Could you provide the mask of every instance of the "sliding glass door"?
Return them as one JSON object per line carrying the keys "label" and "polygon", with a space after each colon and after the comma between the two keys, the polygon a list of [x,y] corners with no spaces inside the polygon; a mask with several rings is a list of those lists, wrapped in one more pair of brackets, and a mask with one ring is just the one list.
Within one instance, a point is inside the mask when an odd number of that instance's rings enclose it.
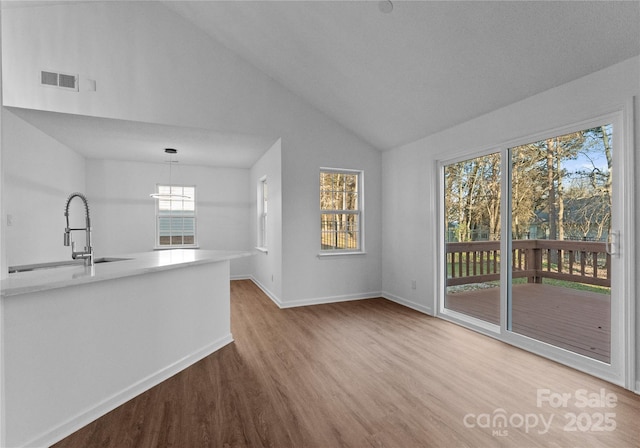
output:
{"label": "sliding glass door", "polygon": [[613,180],[612,123],[604,123],[597,126],[547,138],[509,149],[511,162],[510,193],[512,276],[509,306],[511,320],[507,329],[525,336],[606,363],[610,363],[611,345],[611,256],[607,251],[612,235],[612,190]]}
{"label": "sliding glass door", "polygon": [[[622,144],[622,112],[556,131],[472,157],[457,159],[441,163],[441,267],[442,283],[439,315],[557,360],[615,381],[629,373],[627,363],[632,328],[625,313],[630,309],[633,264],[632,243],[632,226],[630,193],[633,174],[628,147]],[[621,244],[622,235],[626,236],[625,244]]]}
{"label": "sliding glass door", "polygon": [[500,287],[502,282],[500,277],[501,173],[501,153],[492,153],[481,156],[449,164],[444,167],[445,197],[445,218],[446,288],[443,306],[448,310],[487,323],[500,326]]}

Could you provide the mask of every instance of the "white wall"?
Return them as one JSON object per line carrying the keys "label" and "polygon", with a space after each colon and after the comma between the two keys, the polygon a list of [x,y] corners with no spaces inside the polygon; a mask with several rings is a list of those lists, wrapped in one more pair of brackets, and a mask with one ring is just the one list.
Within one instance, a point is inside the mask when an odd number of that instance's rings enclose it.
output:
{"label": "white wall", "polygon": [[[381,153],[363,143],[347,131],[336,131],[328,121],[317,120],[307,134],[292,135],[283,137],[283,273],[285,280],[283,292],[285,306],[290,306],[379,296],[381,289],[381,178]],[[319,258],[320,239],[319,174],[321,167],[355,169],[364,171],[364,196],[365,244],[366,254]]]}
{"label": "white wall", "polygon": [[[2,220],[2,231],[5,237],[6,244],[4,248],[8,266],[71,259],[71,248],[63,246],[63,238],[65,226],[64,207],[68,196],[74,191],[85,192],[85,159],[20,118],[3,107],[2,112],[3,127],[2,140],[2,155],[4,168],[3,179],[4,196],[3,203],[4,212],[12,217],[12,225],[8,226],[5,214]],[[84,227],[84,211],[79,200],[75,198],[70,209],[71,223]],[[74,234],[74,239],[79,246],[84,240],[84,234],[79,232]]]}
{"label": "white wall", "polygon": [[[436,267],[435,242],[437,227],[435,164],[438,158],[446,159],[458,154],[478,150],[543,131],[589,119],[622,104],[634,96],[640,95],[640,59],[636,57],[465,123],[383,154],[383,238],[384,244],[382,272],[384,295],[428,312],[432,312],[435,298]],[[636,235],[640,234],[640,182],[635,182]],[[635,149],[640,148],[640,114],[636,96],[635,109]],[[640,267],[636,258],[636,291],[640,291]],[[640,321],[640,305],[636,296],[636,322]],[[636,357],[638,377],[640,381],[640,350]],[[410,281],[418,277],[417,289],[412,292]],[[635,156],[636,171],[640,173],[640,157]],[[397,231],[397,222],[403,223],[402,232]],[[640,257],[640,250],[636,247],[636,257]],[[636,329],[640,332],[640,326],[636,323]],[[640,243],[636,237],[636,246]]]}
{"label": "white wall", "polygon": [[[385,297],[413,308],[433,315],[436,259],[436,248],[432,233],[436,231],[437,210],[436,205],[433,158],[430,152],[421,148],[402,148],[383,153],[382,198],[384,209],[382,216],[382,238],[383,242],[382,261],[382,288]],[[412,289],[414,279],[416,283],[416,289]]]}
{"label": "white wall", "polygon": [[[1,224],[5,216],[4,207],[4,166],[2,162],[3,156],[3,134],[2,130],[3,114],[0,108],[0,280],[4,279],[8,276],[6,252],[5,247],[5,232]],[[4,445],[5,438],[5,392],[4,379],[0,376],[0,446]],[[4,334],[4,306],[0,303],[0,335]],[[0,344],[0,372],[4,372],[4,349],[3,344]],[[2,14],[0,10],[0,85],[2,81],[1,69],[2,65],[1,56],[2,52],[1,45],[2,41],[1,36],[1,18]],[[2,103],[2,94],[0,91],[0,106]]]}
{"label": "white wall", "polygon": [[[155,243],[155,201],[149,197],[159,182],[168,181],[166,164],[103,160],[87,160],[87,196],[93,204],[92,211],[93,236],[96,257],[153,250]],[[249,169],[217,168],[201,166],[179,165],[173,168],[172,180],[174,184],[196,184],[197,207],[198,244],[203,249],[232,250],[249,250],[251,246],[249,227],[250,216],[249,189]],[[250,261],[245,258],[231,261],[231,276],[248,276],[250,272]]]}
{"label": "white wall", "polygon": [[[3,87],[5,105],[155,123],[163,123],[224,130],[232,132],[244,124],[258,122],[263,111],[255,108],[256,99],[267,100],[275,94],[273,82],[265,76],[255,76],[254,69],[238,59],[221,45],[217,45],[194,27],[157,2],[134,2],[93,2],[35,7],[15,8],[3,14],[4,54],[5,61],[11,61],[11,70],[6,67]],[[39,72],[44,69],[80,74],[80,93],[72,93],[39,85]],[[82,89],[83,81],[89,78],[97,81],[97,90],[93,92]]]}
{"label": "white wall", "polygon": [[[0,279],[4,279],[8,275],[7,266],[6,250],[5,243],[7,238],[1,223],[5,222],[4,199],[4,189],[3,185],[4,181],[4,167],[2,163],[2,149],[4,145],[3,140],[2,124],[3,120],[3,115],[0,111],[0,230]],[[0,86],[2,83],[2,67],[1,54],[2,56],[1,19],[2,15],[0,11]],[[2,93],[0,90],[0,106],[2,103]],[[0,422],[2,418],[2,414],[1,405],[0,406]],[[0,444],[2,440],[2,434],[0,434]],[[0,398],[2,398],[2,392],[0,389]]]}
{"label": "white wall", "polygon": [[[200,128],[233,133],[271,136],[275,139],[314,113],[306,103],[160,3],[161,2],[94,2],[51,5],[8,9],[3,12],[4,59],[11,62],[10,69],[5,68],[3,87],[5,105],[85,115]],[[39,85],[39,74],[42,68],[80,74],[80,92],[72,93]],[[96,80],[97,91],[85,91],[82,86],[87,78]]]}
{"label": "white wall", "polygon": [[[380,153],[357,137],[186,21],[157,2],[93,2],[89,3],[8,9],[3,16],[5,60],[12,62],[4,81],[5,104],[28,108],[209,129],[217,131],[282,138],[282,239],[282,303],[293,304],[376,295],[380,292],[380,202]],[[367,256],[319,260],[319,210],[318,173],[321,166],[364,169],[367,207]],[[72,93],[38,87],[38,73],[44,68],[81,74],[81,82],[88,77],[97,81],[97,92]]]}
{"label": "white wall", "polygon": [[252,279],[277,303],[281,303],[283,278],[282,277],[282,158],[281,141],[280,139],[251,167],[249,195],[252,197],[251,206],[250,234],[253,247],[257,246],[258,222],[257,205],[259,180],[266,175],[268,189],[267,242],[267,252],[259,252],[252,259]]}

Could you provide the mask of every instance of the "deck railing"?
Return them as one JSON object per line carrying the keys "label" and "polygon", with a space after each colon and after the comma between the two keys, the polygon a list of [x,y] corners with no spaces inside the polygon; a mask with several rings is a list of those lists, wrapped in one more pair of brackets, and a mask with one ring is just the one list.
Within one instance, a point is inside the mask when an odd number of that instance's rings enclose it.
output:
{"label": "deck railing", "polygon": [[[542,278],[549,278],[608,287],[610,286],[610,256],[606,250],[606,243],[563,240],[513,240],[512,245],[512,278],[527,278],[528,283],[542,283]],[[454,242],[446,244],[447,267],[448,271],[447,286],[451,286],[492,281],[500,279],[500,241],[480,241],[476,242]]]}

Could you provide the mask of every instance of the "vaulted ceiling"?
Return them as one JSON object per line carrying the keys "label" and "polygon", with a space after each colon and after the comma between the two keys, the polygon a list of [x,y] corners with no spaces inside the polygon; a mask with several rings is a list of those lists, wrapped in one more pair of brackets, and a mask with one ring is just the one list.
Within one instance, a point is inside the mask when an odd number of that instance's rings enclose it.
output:
{"label": "vaulted ceiling", "polygon": [[309,102],[379,149],[386,149],[410,142],[640,54],[640,2],[526,1],[394,1],[391,13],[383,13],[377,0],[363,1],[193,1],[163,2],[171,9]]}
{"label": "vaulted ceiling", "polygon": [[[198,1],[161,1],[177,15],[175,20],[186,20],[209,36],[380,150],[395,148],[640,54],[640,1],[393,1],[391,12],[385,13],[378,0],[298,1]],[[107,153],[118,159],[112,148],[119,148],[121,159],[138,153],[141,160],[157,160],[158,147],[166,143],[193,148],[193,161],[184,156],[186,163],[248,167],[274,142],[253,136],[223,135],[202,129],[164,128],[149,124],[23,110],[14,112],[88,158]],[[11,1],[0,1],[1,8],[46,6],[79,3],[84,1],[47,0]],[[223,149],[231,143],[241,149],[230,154]]]}

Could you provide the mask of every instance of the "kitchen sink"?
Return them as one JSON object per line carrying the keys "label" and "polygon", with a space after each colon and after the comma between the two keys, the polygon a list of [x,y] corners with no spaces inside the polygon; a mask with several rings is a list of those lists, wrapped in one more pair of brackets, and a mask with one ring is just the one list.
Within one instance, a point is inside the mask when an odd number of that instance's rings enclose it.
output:
{"label": "kitchen sink", "polygon": [[111,262],[124,261],[131,260],[131,258],[125,258],[105,257],[100,257],[102,258],[97,258],[94,260],[94,264],[107,263]]}
{"label": "kitchen sink", "polygon": [[[27,272],[36,270],[51,269],[62,267],[77,266],[85,265],[83,260],[64,260],[66,261],[51,262],[34,264],[15,266],[10,266],[8,270],[8,274],[23,272]],[[94,259],[94,264],[98,264],[130,260],[130,258],[101,257]]]}

